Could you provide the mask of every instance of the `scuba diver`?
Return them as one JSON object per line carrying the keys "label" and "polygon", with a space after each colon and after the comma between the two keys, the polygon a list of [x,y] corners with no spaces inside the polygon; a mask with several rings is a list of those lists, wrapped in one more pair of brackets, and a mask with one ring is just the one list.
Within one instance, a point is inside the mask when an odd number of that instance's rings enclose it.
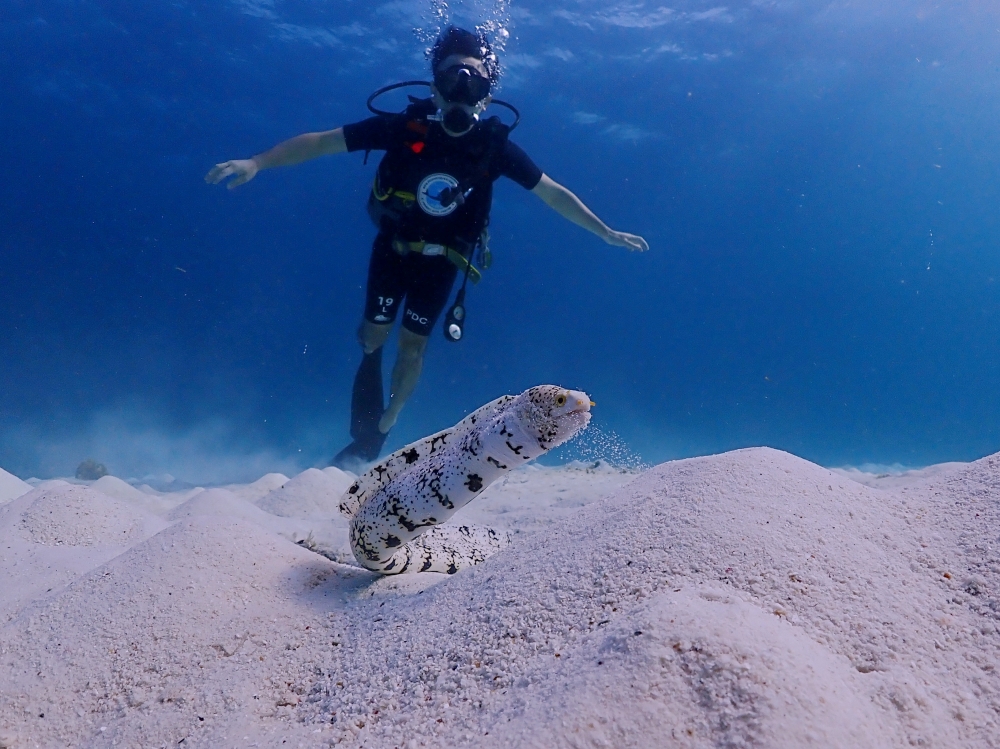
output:
{"label": "scuba diver", "polygon": [[[296,164],[324,155],[363,151],[384,151],[368,200],[368,210],[378,230],[370,257],[364,315],[357,337],[364,353],[353,384],[350,433],[353,441],[330,462],[333,466],[356,470],[360,465],[376,459],[402,408],[416,387],[430,334],[447,303],[457,276],[462,275],[462,285],[444,321],[445,338],[457,342],[463,333],[465,283],[479,281],[480,269],[489,266],[488,227],[493,182],[503,175],[531,191],[556,212],[611,244],[642,252],[649,248],[644,238],[610,229],[571,192],[544,174],[507,135],[520,119],[515,107],[491,97],[500,73],[498,60],[484,34],[449,26],[439,37],[430,52],[433,83],[412,81],[381,88],[367,100],[374,117],[329,131],[301,134],[251,158],[218,163],[204,178],[212,185],[232,177],[227,186],[231,189],[249,181],[262,169]],[[383,112],[371,103],[384,92],[409,85],[429,85],[431,98],[410,98],[410,105],[401,113]],[[402,319],[388,405],[383,401],[382,351],[401,309]],[[486,108],[493,102],[512,110],[517,118],[510,127],[496,117],[480,118]]]}

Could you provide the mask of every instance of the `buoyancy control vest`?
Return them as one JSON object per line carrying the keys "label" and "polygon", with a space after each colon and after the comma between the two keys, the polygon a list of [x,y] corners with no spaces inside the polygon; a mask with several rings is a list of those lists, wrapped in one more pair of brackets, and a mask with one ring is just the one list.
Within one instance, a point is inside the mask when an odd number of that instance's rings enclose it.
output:
{"label": "buoyancy control vest", "polygon": [[393,117],[393,140],[379,164],[368,203],[369,214],[380,231],[403,241],[437,243],[455,248],[465,255],[474,247],[488,224],[497,165],[507,141],[509,128],[495,116],[479,122],[470,132],[458,137],[449,136],[437,122],[427,119],[438,110],[430,99],[412,100],[405,111]]}

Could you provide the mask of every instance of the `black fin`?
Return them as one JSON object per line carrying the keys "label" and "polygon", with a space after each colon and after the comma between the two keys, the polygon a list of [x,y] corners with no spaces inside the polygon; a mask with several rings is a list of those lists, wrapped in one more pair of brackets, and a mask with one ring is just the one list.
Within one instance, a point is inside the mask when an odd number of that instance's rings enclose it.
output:
{"label": "black fin", "polygon": [[382,370],[382,346],[369,354],[365,354],[355,376],[352,392],[350,436],[356,441],[370,439],[374,434],[378,434],[378,423],[384,411],[384,400]]}

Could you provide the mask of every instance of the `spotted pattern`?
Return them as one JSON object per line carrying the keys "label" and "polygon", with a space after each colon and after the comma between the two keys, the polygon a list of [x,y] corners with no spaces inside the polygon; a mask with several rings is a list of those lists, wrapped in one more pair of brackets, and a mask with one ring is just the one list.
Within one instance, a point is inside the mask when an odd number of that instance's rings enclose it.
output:
{"label": "spotted pattern", "polygon": [[351,519],[350,540],[355,557],[366,568],[386,574],[431,571],[451,573],[481,562],[510,543],[508,534],[471,526],[440,525],[497,479],[569,439],[583,429],[590,420],[590,400],[587,394],[550,385],[535,386],[517,396],[503,396],[478,409],[453,427],[413,443],[385,458],[352,484],[341,499],[340,511]]}

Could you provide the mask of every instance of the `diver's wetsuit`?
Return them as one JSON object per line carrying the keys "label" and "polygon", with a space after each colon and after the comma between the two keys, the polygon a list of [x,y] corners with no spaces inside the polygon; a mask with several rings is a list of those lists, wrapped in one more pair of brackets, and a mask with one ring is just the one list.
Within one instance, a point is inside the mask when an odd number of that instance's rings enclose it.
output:
{"label": "diver's wetsuit", "polygon": [[[492,200],[492,183],[504,175],[530,191],[539,183],[542,173],[524,151],[507,138],[508,129],[494,118],[476,124],[470,132],[457,138],[447,135],[438,123],[426,119],[437,110],[430,100],[419,100],[397,115],[377,116],[343,127],[348,151],[384,151],[369,200],[369,211],[379,230],[374,242],[369,269],[364,319],[377,325],[393,323],[402,304],[404,328],[416,334],[428,336],[446,304],[458,270],[454,256],[469,258],[487,224]],[[386,437],[376,428],[384,409],[381,367],[381,349],[365,356],[354,381],[351,427],[353,442],[332,461],[336,465],[376,459]],[[452,200],[460,191],[463,200]]]}
{"label": "diver's wetsuit", "polygon": [[364,318],[374,324],[387,324],[395,320],[405,297],[403,324],[409,331],[428,337],[435,322],[447,303],[451,288],[458,271],[457,266],[443,256],[427,256],[412,252],[402,254],[393,249],[391,237],[385,233],[379,233],[374,243],[369,264]]}

